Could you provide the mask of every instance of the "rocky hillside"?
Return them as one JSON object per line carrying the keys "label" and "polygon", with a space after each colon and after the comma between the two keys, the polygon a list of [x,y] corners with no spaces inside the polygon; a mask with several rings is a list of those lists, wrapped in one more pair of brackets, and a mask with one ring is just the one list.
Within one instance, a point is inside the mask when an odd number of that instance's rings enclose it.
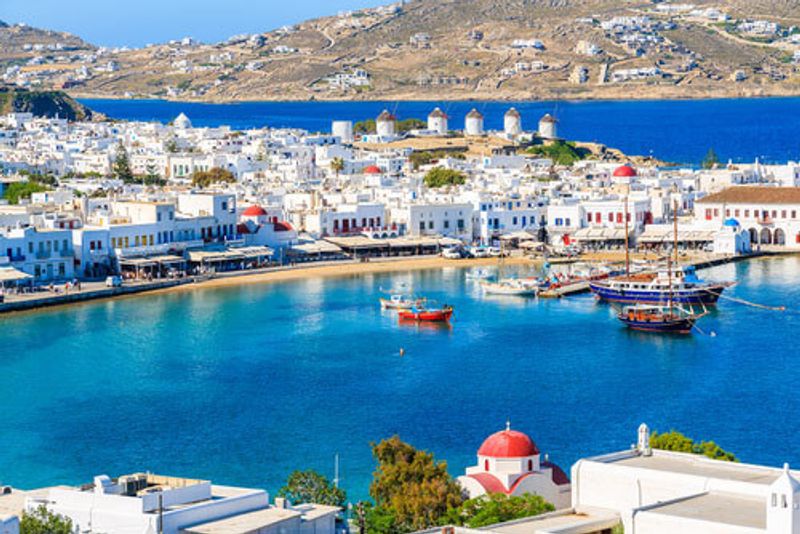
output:
{"label": "rocky hillside", "polygon": [[85,106],[79,103],[62,91],[31,91],[0,86],[0,115],[15,112],[28,112],[41,117],[58,117],[73,120],[88,120],[93,118],[93,112]]}
{"label": "rocky hillside", "polygon": [[208,101],[288,99],[432,99],[641,98],[800,94],[800,0],[693,0],[670,3],[635,0],[412,0],[402,3],[321,18],[257,35],[241,35],[213,45],[184,40],[133,50],[100,50],[80,41],[72,41],[70,53],[39,51],[3,46],[9,31],[21,32],[16,26],[0,30],[0,66],[7,66],[5,82],[62,87],[80,96],[153,97]]}

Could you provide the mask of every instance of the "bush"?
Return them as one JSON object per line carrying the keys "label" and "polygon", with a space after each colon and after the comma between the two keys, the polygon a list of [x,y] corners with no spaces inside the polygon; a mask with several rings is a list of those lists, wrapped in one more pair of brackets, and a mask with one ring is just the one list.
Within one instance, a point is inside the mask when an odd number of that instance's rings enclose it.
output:
{"label": "bush", "polygon": [[278,491],[278,496],[286,498],[293,503],[311,503],[343,507],[346,500],[346,495],[345,491],[335,486],[324,476],[312,470],[306,471],[295,471],[289,477],[285,486]]}
{"label": "bush", "polygon": [[30,181],[32,182],[19,182],[11,183],[5,190],[3,196],[10,204],[18,204],[23,199],[29,199],[33,193],[47,191],[48,187],[39,183]]}
{"label": "bush", "polygon": [[544,513],[554,511],[555,507],[538,495],[526,494],[519,496],[509,496],[499,493],[474,498],[466,501],[460,507],[450,510],[448,514],[448,522],[452,524],[461,525],[473,528],[477,528],[521,518],[535,516]]}
{"label": "bush", "polygon": [[463,185],[466,181],[466,176],[461,172],[455,170],[438,167],[428,171],[424,178],[425,185],[431,188],[436,188],[453,185]]}
{"label": "bush", "polygon": [[73,525],[70,519],[60,515],[52,513],[43,505],[31,512],[25,512],[22,516],[20,523],[20,534],[73,534]]}
{"label": "bush", "polygon": [[234,183],[236,180],[232,172],[215,166],[207,171],[195,171],[192,175],[192,184],[197,187],[204,188],[216,183]]}
{"label": "bush", "polygon": [[527,150],[527,154],[535,155],[551,159],[555,164],[569,166],[578,161],[585,159],[589,153],[588,150],[575,147],[574,143],[570,143],[558,140],[546,145],[539,145],[531,147]]}
{"label": "bush", "polygon": [[657,449],[703,455],[713,459],[734,462],[739,462],[734,454],[724,450],[712,441],[706,441],[696,442],[692,439],[677,431],[672,430],[671,432],[659,434],[654,431],[650,437],[650,448]]}

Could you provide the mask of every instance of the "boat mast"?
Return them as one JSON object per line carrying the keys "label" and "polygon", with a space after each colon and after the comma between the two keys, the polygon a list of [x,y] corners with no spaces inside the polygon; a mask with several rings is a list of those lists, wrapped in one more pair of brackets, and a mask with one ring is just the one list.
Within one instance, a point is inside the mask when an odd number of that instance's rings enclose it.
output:
{"label": "boat mast", "polygon": [[[675,259],[675,263],[677,266],[678,256],[677,250],[678,242],[678,238],[677,234],[678,230],[677,215],[677,200],[673,204],[673,248]],[[669,286],[668,299],[668,309],[672,309],[673,298],[672,271],[673,267],[672,254],[668,258],[668,282]]]}
{"label": "boat mast", "polygon": [[625,198],[625,268],[626,276],[630,276],[630,262],[629,239],[629,210],[628,205],[630,189],[630,185],[628,185],[628,194]]}

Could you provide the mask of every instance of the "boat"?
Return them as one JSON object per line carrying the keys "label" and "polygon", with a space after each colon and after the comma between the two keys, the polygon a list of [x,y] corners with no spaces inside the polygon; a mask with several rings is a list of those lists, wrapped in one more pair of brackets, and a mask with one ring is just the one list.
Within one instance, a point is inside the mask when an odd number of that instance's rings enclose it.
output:
{"label": "boat", "polygon": [[662,333],[690,334],[696,322],[703,314],[696,314],[682,307],[671,305],[665,306],[659,305],[640,304],[624,307],[616,317],[630,329],[647,332]]}
{"label": "boat", "polygon": [[393,294],[388,298],[380,298],[381,309],[397,309],[395,310],[409,309],[416,306],[418,307],[424,305],[427,299],[423,298],[419,298],[415,299],[401,294]]}
{"label": "boat", "polygon": [[466,273],[465,277],[469,280],[487,280],[493,276],[487,269],[474,269],[476,270],[471,270]]}
{"label": "boat", "polygon": [[[589,285],[590,289],[600,301],[619,303],[661,305],[669,299],[674,303],[690,306],[707,306],[716,304],[724,290],[733,285],[733,282],[704,282],[697,277],[695,267],[691,266],[681,269],[678,262],[677,223],[677,215],[673,216],[674,231],[674,241],[673,245],[674,261],[670,254],[666,269],[658,269],[654,272],[645,272],[631,273],[627,220],[627,197],[626,200],[626,245],[625,274],[598,280],[592,280]],[[672,212],[677,214],[677,205]]]}
{"label": "boat", "polygon": [[427,322],[436,322],[445,323],[450,321],[454,310],[452,306],[446,306],[436,309],[431,309],[414,307],[410,309],[399,310],[398,315],[400,321]]}
{"label": "boat", "polygon": [[503,279],[495,282],[487,281],[481,282],[481,286],[486,294],[510,296],[519,296],[523,297],[536,296],[538,289],[538,283],[535,282],[531,283],[516,279]]}
{"label": "boat", "polygon": [[[673,302],[690,306],[715,305],[719,299],[724,290],[734,284],[730,282],[704,282],[697,278],[693,267],[688,267],[684,269],[678,269],[671,267],[648,273],[628,274],[602,280],[592,280],[589,285],[591,290],[599,300],[608,302],[625,303],[658,304],[666,301],[668,293],[672,292]],[[670,278],[674,279],[670,288]]]}

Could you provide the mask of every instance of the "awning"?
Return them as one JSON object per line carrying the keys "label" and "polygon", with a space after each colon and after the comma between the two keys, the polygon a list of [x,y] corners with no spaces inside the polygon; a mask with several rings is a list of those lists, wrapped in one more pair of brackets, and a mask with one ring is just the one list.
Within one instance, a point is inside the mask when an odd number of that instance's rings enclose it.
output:
{"label": "awning", "polygon": [[273,249],[263,246],[252,246],[248,247],[242,247],[229,250],[236,253],[241,254],[247,258],[271,257],[274,253]]}
{"label": "awning", "polygon": [[584,228],[577,230],[574,234],[570,235],[572,239],[578,241],[625,241],[625,233],[624,229],[606,228],[589,228]]}
{"label": "awning", "polygon": [[198,263],[217,263],[221,262],[241,260],[245,259],[245,255],[229,250],[227,251],[189,251],[189,257],[190,261]]}
{"label": "awning", "polygon": [[0,267],[0,283],[5,282],[10,282],[26,280],[33,278],[32,276],[19,270],[15,268],[10,266],[6,267]]}
{"label": "awning", "polygon": [[443,237],[438,240],[439,245],[444,247],[459,246],[463,246],[464,243],[458,239],[447,237]]}
{"label": "awning", "polygon": [[506,234],[500,236],[499,240],[512,240],[527,241],[536,239],[536,237],[530,233],[524,230],[520,230]]}
{"label": "awning", "polygon": [[342,252],[342,249],[338,246],[332,243],[325,241],[315,241],[317,242],[305,243],[297,245],[290,248],[290,252],[292,253],[304,255],[321,254],[337,254]]}

